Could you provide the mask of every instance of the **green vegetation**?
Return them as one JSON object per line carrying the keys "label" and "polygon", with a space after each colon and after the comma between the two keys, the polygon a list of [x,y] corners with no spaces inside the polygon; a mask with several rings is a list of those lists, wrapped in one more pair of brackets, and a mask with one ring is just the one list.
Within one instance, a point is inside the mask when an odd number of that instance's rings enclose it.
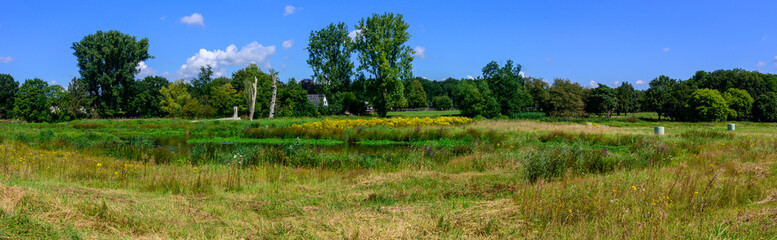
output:
{"label": "green vegetation", "polygon": [[777,206],[773,182],[777,180],[777,146],[775,126],[770,123],[737,122],[737,131],[726,131],[723,123],[703,123],[661,122],[667,129],[667,136],[650,135],[657,114],[635,114],[639,121],[632,123],[623,117],[578,119],[525,115],[539,120],[482,120],[468,125],[449,127],[370,128],[342,130],[297,129],[289,126],[319,119],[297,118],[249,121],[117,120],[85,120],[62,123],[0,123],[0,145],[0,238],[248,238],[257,236],[291,238],[669,238],[679,236],[685,238],[758,238],[775,235],[771,214]]}

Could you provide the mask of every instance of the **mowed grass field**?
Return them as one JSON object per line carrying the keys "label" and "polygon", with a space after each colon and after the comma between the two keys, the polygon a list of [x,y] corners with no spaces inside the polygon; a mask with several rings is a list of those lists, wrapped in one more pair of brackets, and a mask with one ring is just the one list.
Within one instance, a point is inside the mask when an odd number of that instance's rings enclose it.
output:
{"label": "mowed grass field", "polygon": [[[726,123],[694,123],[660,122],[642,113],[635,123],[623,117],[578,119],[477,120],[463,124],[443,124],[408,127],[371,126],[340,129],[313,129],[300,127],[323,119],[289,119],[225,122],[160,119],[142,120],[90,120],[53,124],[0,123],[0,239],[420,239],[525,239],[776,239],[777,228],[777,124],[737,122],[737,131],[725,131]],[[402,117],[453,116],[455,112],[409,112],[391,114]],[[652,135],[653,126],[666,126],[666,136]],[[171,138],[184,139],[173,144],[159,145]],[[254,140],[204,141],[213,138]],[[195,143],[233,141],[215,145]]]}

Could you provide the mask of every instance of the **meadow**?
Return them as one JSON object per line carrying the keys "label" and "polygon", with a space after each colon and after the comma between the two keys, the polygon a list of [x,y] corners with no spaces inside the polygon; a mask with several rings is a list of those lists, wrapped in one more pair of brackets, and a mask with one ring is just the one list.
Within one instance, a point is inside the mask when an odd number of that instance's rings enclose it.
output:
{"label": "meadow", "polygon": [[[456,111],[391,113],[389,119],[358,117],[260,119],[253,121],[193,121],[174,119],[112,120],[81,120],[57,124],[0,122],[0,228],[0,239],[327,239],[506,239],[527,238],[558,239],[777,239],[777,123],[735,122],[737,131],[727,131],[724,123],[659,122],[650,112],[630,117],[567,119],[528,113],[520,119],[487,120],[456,117]],[[666,135],[653,135],[653,126],[666,126]]]}

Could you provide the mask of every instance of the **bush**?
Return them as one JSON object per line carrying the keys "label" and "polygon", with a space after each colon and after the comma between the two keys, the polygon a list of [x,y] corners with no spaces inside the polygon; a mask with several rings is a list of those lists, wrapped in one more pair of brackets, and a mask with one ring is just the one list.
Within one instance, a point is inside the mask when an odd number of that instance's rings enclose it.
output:
{"label": "bush", "polygon": [[452,100],[447,96],[437,96],[433,98],[431,102],[432,108],[437,109],[451,109],[453,106]]}
{"label": "bush", "polygon": [[685,106],[689,115],[689,120],[694,121],[726,121],[728,114],[728,106],[722,95],[716,90],[704,88],[694,91]]}
{"label": "bush", "polygon": [[730,109],[729,114],[729,119],[742,119],[750,114],[751,110],[754,100],[748,92],[744,90],[733,88],[729,88],[723,95],[724,98]]}

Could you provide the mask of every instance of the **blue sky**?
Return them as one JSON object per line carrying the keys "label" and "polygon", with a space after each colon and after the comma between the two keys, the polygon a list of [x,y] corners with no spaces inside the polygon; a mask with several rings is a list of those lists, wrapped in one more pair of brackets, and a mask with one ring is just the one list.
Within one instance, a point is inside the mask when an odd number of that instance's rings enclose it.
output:
{"label": "blue sky", "polygon": [[202,1],[0,1],[0,73],[10,73],[17,81],[37,77],[51,83],[65,85],[79,72],[70,45],[99,30],[118,30],[150,41],[150,52],[155,58],[145,62],[143,74],[163,75],[172,80],[192,77],[203,63],[215,65],[217,72],[227,75],[251,62],[279,70],[281,80],[310,78],[312,72],[306,62],[308,36],[312,30],[318,30],[333,22],[345,22],[352,31],[358,20],[374,13],[393,12],[403,14],[411,35],[408,45],[421,51],[413,62],[413,74],[430,79],[477,77],[488,62],[512,60],[522,65],[525,75],[547,79],[566,78],[588,86],[592,81],[611,85],[624,81],[634,83],[640,90],[648,87],[644,83],[662,74],[681,79],[688,79],[695,71],[740,68],[770,73],[777,73],[777,1],[423,1]]}

